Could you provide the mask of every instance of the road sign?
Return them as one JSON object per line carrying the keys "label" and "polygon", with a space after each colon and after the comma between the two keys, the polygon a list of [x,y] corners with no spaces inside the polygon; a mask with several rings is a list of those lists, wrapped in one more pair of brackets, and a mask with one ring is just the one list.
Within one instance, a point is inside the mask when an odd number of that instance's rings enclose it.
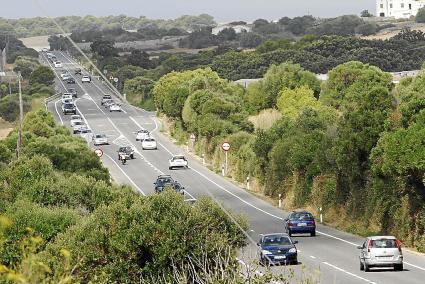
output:
{"label": "road sign", "polygon": [[103,155],[103,151],[101,149],[97,149],[94,151],[95,153],[98,157],[102,157]]}
{"label": "road sign", "polygon": [[193,142],[195,142],[196,138],[195,134],[192,133],[190,136],[190,140]]}
{"label": "road sign", "polygon": [[230,150],[231,148],[231,147],[230,143],[226,142],[223,142],[221,146],[224,151],[226,152]]}
{"label": "road sign", "polygon": [[113,79],[116,84],[118,82],[118,78],[114,77],[116,78]]}
{"label": "road sign", "polygon": [[114,80],[114,78],[115,77],[111,76],[110,75],[109,80]]}

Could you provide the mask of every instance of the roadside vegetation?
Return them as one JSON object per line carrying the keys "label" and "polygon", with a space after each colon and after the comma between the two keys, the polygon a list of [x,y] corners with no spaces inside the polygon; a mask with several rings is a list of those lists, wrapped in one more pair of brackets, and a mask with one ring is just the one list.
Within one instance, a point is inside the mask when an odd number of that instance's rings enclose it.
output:
{"label": "roadside vegetation", "polygon": [[[209,198],[200,199],[193,205],[186,203],[180,195],[171,191],[160,195],[144,197],[132,191],[129,187],[111,184],[107,169],[103,167],[98,157],[90,150],[82,139],[71,136],[66,128],[57,126],[52,115],[42,110],[26,114],[24,126],[23,155],[17,160],[14,155],[17,136],[17,131],[13,131],[8,137],[0,142],[0,283],[135,283],[185,283],[190,279],[201,279],[210,283],[243,283],[246,279],[240,274],[242,270],[235,258],[237,249],[245,245],[245,236],[224,211]],[[262,276],[249,276],[254,283],[268,283],[273,277],[269,273]],[[234,216],[241,227],[247,230],[247,224],[241,216]]]}
{"label": "roadside vegetation", "polygon": [[[18,40],[13,36],[9,36],[9,49],[7,61],[10,65],[7,71],[14,71],[15,74],[6,73],[10,77],[5,77],[0,83],[0,117],[9,122],[15,122],[19,116],[18,84],[16,76],[17,72],[21,72],[22,80],[23,106],[24,112],[41,107],[44,104],[43,99],[53,94],[54,72],[49,68],[41,65],[38,60],[38,54],[35,50],[27,48]],[[0,51],[6,46],[6,37],[0,37]]]}
{"label": "roadside vegetation", "polygon": [[[308,208],[316,212],[322,207],[327,222],[349,231],[363,235],[372,234],[394,234],[406,244],[425,252],[425,190],[423,182],[425,170],[423,166],[425,131],[422,86],[425,81],[424,70],[417,78],[404,80],[396,88],[392,83],[392,76],[371,65],[351,61],[333,68],[329,73],[329,80],[321,84],[312,73],[295,64],[284,63],[270,67],[261,81],[250,85],[246,90],[222,78],[211,69],[201,69],[169,73],[156,82],[153,91],[156,108],[171,121],[170,133],[179,141],[185,143],[191,132],[196,135],[195,150],[198,155],[205,155],[206,159],[218,173],[221,169],[224,159],[220,146],[223,141],[231,142],[229,176],[243,184],[249,176],[252,184],[257,184],[256,190],[276,199],[281,193],[288,208]],[[271,116],[272,126],[254,128],[252,117],[260,117],[266,113],[272,114],[277,111],[281,114]]]}

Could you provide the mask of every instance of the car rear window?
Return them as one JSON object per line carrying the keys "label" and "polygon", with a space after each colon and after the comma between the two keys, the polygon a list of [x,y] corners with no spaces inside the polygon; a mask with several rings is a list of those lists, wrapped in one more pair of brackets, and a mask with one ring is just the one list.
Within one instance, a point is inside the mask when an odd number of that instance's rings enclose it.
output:
{"label": "car rear window", "polygon": [[269,237],[264,237],[263,241],[263,245],[267,246],[280,245],[288,245],[292,244],[289,238],[284,236],[273,236]]}
{"label": "car rear window", "polygon": [[293,220],[302,220],[300,221],[308,220],[312,220],[314,219],[311,213],[307,213],[304,212],[300,213],[296,213],[292,214],[290,219]]}
{"label": "car rear window", "polygon": [[373,240],[372,243],[372,247],[375,248],[397,248],[396,240],[394,239],[379,239],[377,240]]}

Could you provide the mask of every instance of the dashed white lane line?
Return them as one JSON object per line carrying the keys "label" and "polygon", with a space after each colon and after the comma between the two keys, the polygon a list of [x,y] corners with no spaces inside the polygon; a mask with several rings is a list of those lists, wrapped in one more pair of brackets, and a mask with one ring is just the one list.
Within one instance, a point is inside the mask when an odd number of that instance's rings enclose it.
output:
{"label": "dashed white lane line", "polygon": [[316,259],[316,257],[311,255],[309,257],[313,259]]}
{"label": "dashed white lane line", "polygon": [[346,274],[356,278],[364,281],[371,284],[377,284],[377,283],[370,280],[357,275],[345,270],[327,262],[322,262],[322,263],[335,269]]}
{"label": "dashed white lane line", "polygon": [[146,195],[133,181],[125,172],[118,164],[114,159],[107,154],[104,155],[109,158],[116,166],[122,173],[132,184],[137,190],[139,192],[144,196],[146,196]]}

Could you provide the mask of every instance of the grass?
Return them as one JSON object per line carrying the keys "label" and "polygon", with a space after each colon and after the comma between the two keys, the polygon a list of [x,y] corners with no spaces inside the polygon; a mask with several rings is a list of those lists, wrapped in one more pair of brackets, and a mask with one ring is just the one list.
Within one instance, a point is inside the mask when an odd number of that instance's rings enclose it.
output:
{"label": "grass", "polygon": [[253,123],[256,130],[257,129],[267,129],[271,127],[274,123],[282,117],[281,113],[278,110],[274,109],[267,109],[262,111],[257,115],[249,117],[249,121]]}
{"label": "grass", "polygon": [[6,138],[13,129],[15,125],[12,123],[6,121],[1,118],[0,119],[0,140]]}

